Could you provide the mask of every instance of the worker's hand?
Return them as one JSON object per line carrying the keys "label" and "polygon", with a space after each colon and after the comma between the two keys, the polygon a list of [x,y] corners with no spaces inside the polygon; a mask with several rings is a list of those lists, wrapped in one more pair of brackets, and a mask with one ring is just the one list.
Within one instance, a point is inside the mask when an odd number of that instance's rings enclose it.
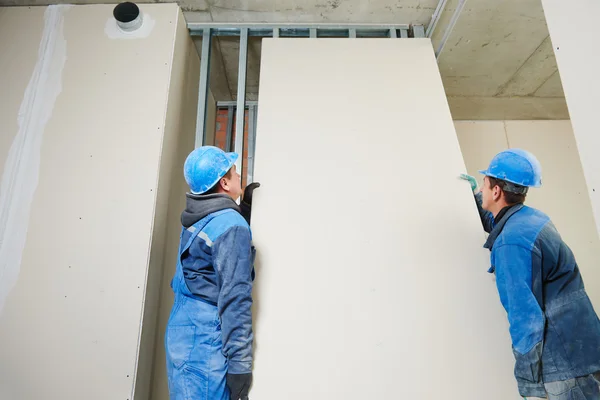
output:
{"label": "worker's hand", "polygon": [[227,374],[226,382],[228,387],[230,391],[230,400],[248,400],[248,395],[252,381],[252,372],[247,374]]}
{"label": "worker's hand", "polygon": [[242,201],[251,206],[252,204],[252,200],[253,192],[256,188],[260,187],[260,183],[256,182],[254,182],[246,186],[243,196]]}
{"label": "worker's hand", "polygon": [[254,182],[246,186],[242,199],[240,202],[240,210],[242,215],[249,225],[250,224],[251,216],[251,208],[252,202],[253,192],[256,188],[260,187],[260,183]]}
{"label": "worker's hand", "polygon": [[466,174],[462,174],[461,173],[460,178],[469,182],[473,193],[477,193],[477,185],[478,187],[477,181],[473,176]]}

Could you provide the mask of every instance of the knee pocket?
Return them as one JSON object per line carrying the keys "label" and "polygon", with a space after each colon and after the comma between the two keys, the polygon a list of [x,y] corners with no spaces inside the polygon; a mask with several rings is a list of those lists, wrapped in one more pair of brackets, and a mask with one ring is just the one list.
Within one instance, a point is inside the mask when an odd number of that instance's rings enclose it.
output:
{"label": "knee pocket", "polygon": [[187,396],[186,396],[185,400],[212,400],[208,398],[208,377],[206,373],[190,365],[185,365],[182,371],[183,379]]}
{"label": "knee pocket", "polygon": [[208,385],[208,378],[206,373],[189,365],[185,365],[183,368],[174,372],[169,381],[169,394],[171,400],[210,400],[208,394],[209,394]]}

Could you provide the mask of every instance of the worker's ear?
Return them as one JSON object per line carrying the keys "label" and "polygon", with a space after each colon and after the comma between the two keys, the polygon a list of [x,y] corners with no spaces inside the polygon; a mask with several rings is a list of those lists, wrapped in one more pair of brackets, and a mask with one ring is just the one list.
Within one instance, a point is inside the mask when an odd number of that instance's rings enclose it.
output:
{"label": "worker's ear", "polygon": [[492,198],[495,202],[496,201],[500,200],[503,194],[503,192],[499,185],[495,185],[492,189]]}
{"label": "worker's ear", "polygon": [[222,191],[227,192],[229,192],[231,189],[230,183],[228,177],[226,176],[220,179],[220,183]]}

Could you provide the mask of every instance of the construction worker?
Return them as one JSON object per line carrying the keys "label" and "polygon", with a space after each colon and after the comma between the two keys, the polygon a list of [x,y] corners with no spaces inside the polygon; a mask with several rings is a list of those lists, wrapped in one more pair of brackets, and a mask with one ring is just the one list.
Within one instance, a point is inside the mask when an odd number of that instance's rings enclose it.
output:
{"label": "construction worker", "polygon": [[252,347],[253,337],[251,308],[252,298],[254,251],[249,223],[253,190],[260,185],[256,183],[246,187],[240,209],[235,201],[242,195],[240,175],[236,171],[235,163],[239,156],[234,153],[226,153],[217,147],[205,146],[192,151],[184,163],[184,175],[192,193],[187,193],[187,205],[181,216],[182,228],[176,272],[171,283],[175,299],[167,326],[165,340],[168,381],[171,400],[247,400],[252,378]]}
{"label": "construction worker", "polygon": [[479,172],[484,175],[483,186],[478,193],[476,180],[467,174],[460,177],[469,181],[474,192],[483,227],[490,234],[484,247],[491,251],[491,273],[495,273],[500,300],[507,312],[514,354],[516,361],[514,372],[521,396],[547,398],[551,400],[600,400],[599,378],[600,362],[600,321],[585,291],[583,281],[573,253],[563,241],[547,215],[523,204],[529,187],[541,187],[541,165],[531,153],[518,149],[511,149],[497,154],[492,160],[488,169]]}

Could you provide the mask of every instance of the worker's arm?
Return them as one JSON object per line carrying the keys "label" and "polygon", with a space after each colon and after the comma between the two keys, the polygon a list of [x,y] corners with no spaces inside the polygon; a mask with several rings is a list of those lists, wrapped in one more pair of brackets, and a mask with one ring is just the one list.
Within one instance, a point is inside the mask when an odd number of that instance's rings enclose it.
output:
{"label": "worker's arm", "polygon": [[228,360],[228,373],[238,375],[251,373],[252,361],[252,345],[253,337],[251,308],[252,304],[253,260],[250,229],[246,226],[233,226],[220,236],[213,245],[212,249],[214,266],[218,274],[219,294],[217,305],[221,321],[223,346],[223,351]]}
{"label": "worker's arm", "polygon": [[508,315],[514,356],[516,360],[515,373],[521,396],[528,397],[545,397],[546,393],[542,379],[542,369],[541,360],[543,344],[545,321],[544,314],[532,290],[532,274],[533,258],[539,257],[532,254],[532,250],[516,245],[503,245],[493,250],[493,261],[496,273],[496,282],[501,301]]}
{"label": "worker's arm", "polygon": [[474,193],[475,200],[481,221],[485,232],[490,233],[494,227],[494,220],[492,212],[487,211],[482,208],[482,193],[480,192],[475,194]]}
{"label": "worker's arm", "polygon": [[478,210],[483,227],[486,232],[489,233],[491,232],[494,226],[494,221],[492,213],[487,211],[482,208],[482,196],[481,192],[477,188],[477,182],[475,178],[467,174],[461,174],[460,178],[469,182],[469,183],[473,192]]}

